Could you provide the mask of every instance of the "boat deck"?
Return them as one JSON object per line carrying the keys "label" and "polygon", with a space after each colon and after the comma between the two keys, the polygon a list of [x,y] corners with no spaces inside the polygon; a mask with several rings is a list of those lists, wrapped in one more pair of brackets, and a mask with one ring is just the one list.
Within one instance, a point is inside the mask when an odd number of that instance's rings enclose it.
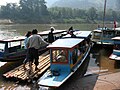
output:
{"label": "boat deck", "polygon": [[23,65],[21,65],[8,72],[4,74],[3,73],[3,77],[7,78],[8,79],[15,78],[13,79],[25,81],[30,81],[32,79],[36,78],[41,75],[44,71],[48,69],[50,65],[49,51],[46,52],[39,56],[39,63],[38,67],[39,69],[35,71],[35,67],[34,63],[32,66],[32,70],[33,71],[29,72],[30,71],[28,62],[26,65],[26,70],[24,70]]}

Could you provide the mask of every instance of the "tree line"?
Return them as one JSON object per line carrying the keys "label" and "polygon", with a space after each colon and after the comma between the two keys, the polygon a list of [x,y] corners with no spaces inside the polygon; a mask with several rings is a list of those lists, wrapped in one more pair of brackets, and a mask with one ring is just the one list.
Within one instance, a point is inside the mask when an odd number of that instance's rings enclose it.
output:
{"label": "tree line", "polygon": [[[18,5],[14,3],[7,3],[7,4],[0,7],[0,19],[9,19],[14,22],[17,23],[97,23],[103,21],[103,10],[99,10],[93,7],[90,8],[86,10],[80,9],[76,9],[64,7],[57,7],[47,8],[45,0],[20,0],[19,5]],[[120,12],[110,9],[106,11],[105,20],[109,22],[115,20],[120,21]]]}

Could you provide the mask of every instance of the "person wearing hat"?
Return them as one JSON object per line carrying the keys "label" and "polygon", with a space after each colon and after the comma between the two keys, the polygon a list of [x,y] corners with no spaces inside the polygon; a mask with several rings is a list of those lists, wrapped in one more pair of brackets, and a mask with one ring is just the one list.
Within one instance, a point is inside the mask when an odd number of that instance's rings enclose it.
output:
{"label": "person wearing hat", "polygon": [[54,42],[54,34],[53,36],[54,27],[51,27],[50,31],[48,35],[48,42],[50,43]]}

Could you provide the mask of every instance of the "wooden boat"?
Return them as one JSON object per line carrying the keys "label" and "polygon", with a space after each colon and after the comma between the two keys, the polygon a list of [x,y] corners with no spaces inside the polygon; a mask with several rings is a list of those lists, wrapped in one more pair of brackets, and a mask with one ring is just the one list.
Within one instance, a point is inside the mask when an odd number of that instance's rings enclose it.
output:
{"label": "wooden boat", "polygon": [[97,29],[96,29],[92,31],[92,41],[95,43],[99,43],[101,39],[101,37],[102,31]]}
{"label": "wooden boat", "polygon": [[49,87],[53,87],[55,88],[60,86],[76,72],[79,67],[80,69],[80,67],[88,55],[90,51],[91,47],[91,41],[89,37],[90,33],[89,34],[85,34],[81,37],[80,38],[80,34],[82,34],[82,31],[77,31],[79,32],[73,32],[79,35],[75,35],[79,37],[72,38],[67,36],[70,36],[68,35],[65,37],[57,40],[50,45],[46,47],[49,48],[50,52],[50,69],[46,71],[46,73],[39,79],[38,84],[41,86]]}
{"label": "wooden boat", "polygon": [[114,21],[114,27],[113,28],[109,28],[105,27],[105,18],[106,14],[105,16],[106,12],[106,8],[107,0],[105,0],[104,4],[104,8],[103,19],[103,26],[101,29],[99,25],[97,30],[93,30],[92,35],[92,41],[97,44],[109,45],[113,45],[113,41],[114,42],[111,38],[115,37],[116,35],[119,31],[115,30],[116,28],[116,21]]}
{"label": "wooden boat", "polygon": [[[58,39],[67,34],[67,32],[66,34],[67,30],[54,30],[53,33],[55,40]],[[49,30],[41,32],[37,33],[41,36],[42,36],[42,39],[43,37],[45,41],[48,41],[48,33],[51,31]]]}
{"label": "wooden boat", "polygon": [[111,39],[114,40],[114,45],[113,52],[110,56],[109,58],[112,60],[116,60],[120,61],[120,37],[115,37]]}
{"label": "wooden boat", "polygon": [[[15,37],[10,39],[0,40],[0,61],[11,61],[24,60],[26,56],[26,50],[24,48],[24,41],[25,37],[23,36],[19,36],[21,37]],[[62,37],[62,33],[66,31],[67,30],[55,30],[54,33],[53,33],[56,38],[55,39],[55,40]],[[40,55],[45,51],[47,50],[46,46],[48,45],[42,44],[39,50],[39,55]],[[48,35],[48,32],[50,31],[45,31],[38,34],[42,36],[45,41]]]}
{"label": "wooden boat", "polygon": [[[26,56],[26,49],[24,49],[24,41],[25,37],[14,37],[14,38],[2,40],[0,40],[0,60],[4,62],[5,61],[11,61],[24,60],[24,59]],[[43,46],[43,43],[39,50],[39,55],[40,55],[42,51],[46,50],[46,46],[48,46],[44,44]]]}
{"label": "wooden boat", "polygon": [[100,29],[93,30],[92,33],[92,41],[97,44],[111,45],[115,44],[114,43],[114,41],[110,38],[112,38],[118,35],[119,34],[119,30],[115,30],[111,28],[98,28]]}

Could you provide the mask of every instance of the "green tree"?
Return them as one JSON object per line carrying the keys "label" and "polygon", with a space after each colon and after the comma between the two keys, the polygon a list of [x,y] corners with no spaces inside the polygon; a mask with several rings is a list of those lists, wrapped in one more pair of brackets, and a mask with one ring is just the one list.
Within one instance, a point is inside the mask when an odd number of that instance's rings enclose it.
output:
{"label": "green tree", "polygon": [[47,6],[44,4],[46,3],[45,0],[20,0],[20,7],[21,19],[26,20],[28,23],[28,21],[34,23],[39,23],[43,22],[41,23],[46,22],[46,19],[49,20],[49,13],[47,9]]}
{"label": "green tree", "polygon": [[93,7],[91,7],[87,12],[88,19],[94,22],[95,24],[95,20],[97,17],[97,10]]}

